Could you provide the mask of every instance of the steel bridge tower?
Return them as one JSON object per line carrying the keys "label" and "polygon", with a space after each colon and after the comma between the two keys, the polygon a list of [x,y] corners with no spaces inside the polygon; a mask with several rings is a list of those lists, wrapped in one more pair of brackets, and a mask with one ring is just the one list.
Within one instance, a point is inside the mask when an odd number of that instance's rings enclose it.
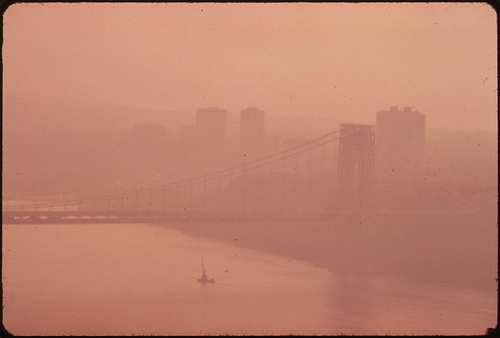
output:
{"label": "steel bridge tower", "polygon": [[338,165],[337,184],[339,200],[339,209],[347,211],[361,211],[369,208],[373,197],[375,162],[375,127],[371,125],[351,124],[341,124],[340,128],[339,149],[339,160]]}

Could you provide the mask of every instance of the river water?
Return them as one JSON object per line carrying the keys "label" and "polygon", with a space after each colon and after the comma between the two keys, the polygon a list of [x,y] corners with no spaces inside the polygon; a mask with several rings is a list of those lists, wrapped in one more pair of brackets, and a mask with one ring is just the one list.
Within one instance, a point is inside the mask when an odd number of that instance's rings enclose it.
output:
{"label": "river water", "polygon": [[[496,323],[496,291],[415,284],[389,276],[359,277],[335,274],[302,261],[217,241],[193,237],[164,226],[140,224],[47,224],[43,225],[3,225],[3,318],[6,329],[14,335],[287,335],[402,335],[467,335],[482,334]],[[216,280],[215,284],[201,284],[195,280],[201,276],[201,260],[202,256],[209,277]]]}

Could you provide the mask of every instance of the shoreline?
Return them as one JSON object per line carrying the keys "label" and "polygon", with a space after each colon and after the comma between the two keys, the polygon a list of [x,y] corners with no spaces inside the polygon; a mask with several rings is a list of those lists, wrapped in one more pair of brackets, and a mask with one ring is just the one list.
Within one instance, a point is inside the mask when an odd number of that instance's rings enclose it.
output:
{"label": "shoreline", "polygon": [[[211,239],[304,261],[320,268],[325,268],[334,273],[349,274],[364,277],[387,275],[408,279],[416,283],[487,290],[496,290],[497,282],[496,256],[491,258],[489,252],[497,253],[496,236],[492,237],[492,231],[479,231],[473,225],[493,222],[479,213],[469,217],[457,216],[450,219],[449,216],[429,215],[417,218],[398,215],[372,220],[348,219],[341,224],[325,221],[268,222],[264,223],[250,222],[232,223],[228,222],[184,223],[161,223],[156,226],[164,226],[192,236]],[[486,269],[479,266],[478,261],[487,260]],[[492,226],[496,232],[496,220]]]}

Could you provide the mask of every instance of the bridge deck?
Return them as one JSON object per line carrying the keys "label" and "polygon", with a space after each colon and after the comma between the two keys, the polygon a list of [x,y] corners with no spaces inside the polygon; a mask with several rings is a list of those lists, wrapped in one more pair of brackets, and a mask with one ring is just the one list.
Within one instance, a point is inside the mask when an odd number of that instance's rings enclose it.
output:
{"label": "bridge deck", "polygon": [[2,214],[2,224],[34,224],[67,223],[147,223],[170,222],[210,222],[215,221],[219,222],[254,221],[265,221],[316,220],[333,220],[337,214],[332,213],[318,214],[313,215],[302,213],[289,214],[291,213],[282,214],[276,213],[264,215],[257,215],[249,213],[232,214],[202,213],[171,213],[148,211],[133,211],[125,212],[103,211],[94,212],[68,211],[4,211]]}

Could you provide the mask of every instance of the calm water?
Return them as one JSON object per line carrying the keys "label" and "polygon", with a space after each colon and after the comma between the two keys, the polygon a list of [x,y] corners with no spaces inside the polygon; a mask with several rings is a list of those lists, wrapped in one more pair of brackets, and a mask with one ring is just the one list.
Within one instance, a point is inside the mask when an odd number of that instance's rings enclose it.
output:
{"label": "calm water", "polygon": [[[336,335],[344,334],[367,335],[429,334],[458,335],[482,334],[496,323],[496,293],[458,288],[414,285],[386,276],[360,279],[352,276],[339,276],[305,262],[213,241],[188,236],[165,227],[142,224],[79,224],[75,225],[3,225],[3,314],[5,328],[15,335],[206,335],[228,334],[235,335],[299,334]],[[201,259],[202,255],[209,278],[214,278],[218,283],[205,285],[195,282],[201,275]]]}

